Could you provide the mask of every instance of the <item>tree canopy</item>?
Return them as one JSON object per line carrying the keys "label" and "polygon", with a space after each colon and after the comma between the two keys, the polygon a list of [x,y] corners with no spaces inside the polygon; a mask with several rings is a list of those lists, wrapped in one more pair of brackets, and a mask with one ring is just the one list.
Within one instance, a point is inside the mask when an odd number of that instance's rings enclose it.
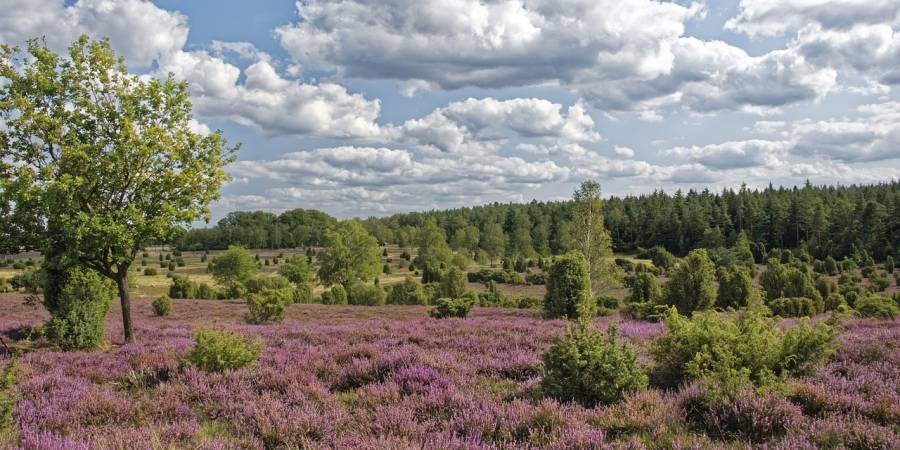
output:
{"label": "tree canopy", "polygon": [[[217,198],[220,185],[228,178],[222,169],[237,148],[228,148],[220,132],[203,135],[191,131],[192,109],[186,84],[170,76],[163,80],[129,74],[121,59],[114,54],[107,40],[92,40],[83,35],[69,47],[68,58],[53,53],[42,40],[29,41],[26,55],[4,44],[0,53],[0,119],[5,124],[0,134],[0,235],[7,251],[34,249],[41,251],[48,263],[48,283],[57,283],[60,274],[72,266],[84,266],[116,282],[121,300],[126,341],[133,341],[126,276],[137,252],[149,241],[172,241],[182,228],[198,220],[209,219],[209,203]],[[54,296],[59,287],[49,286],[45,295]]]}

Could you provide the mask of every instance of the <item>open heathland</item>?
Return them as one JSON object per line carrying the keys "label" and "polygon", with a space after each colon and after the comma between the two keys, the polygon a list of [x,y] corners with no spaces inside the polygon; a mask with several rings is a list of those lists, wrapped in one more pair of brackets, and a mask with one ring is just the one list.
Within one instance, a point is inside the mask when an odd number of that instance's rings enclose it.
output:
{"label": "open heathland", "polygon": [[[563,320],[543,320],[535,310],[475,308],[468,319],[429,319],[427,306],[391,306],[290,305],[283,323],[258,326],[242,322],[248,306],[238,301],[174,300],[169,316],[155,317],[149,298],[135,299],[136,344],[123,345],[119,312],[113,304],[106,325],[107,347],[93,352],[60,352],[45,344],[44,338],[29,339],[27,330],[48,318],[43,308],[24,305],[22,295],[1,295],[0,330],[7,345],[28,349],[16,361],[18,376],[12,433],[23,448],[466,448],[656,448],[685,447],[732,448],[765,444],[777,448],[898,448],[900,439],[900,322],[848,319],[837,353],[809,376],[789,381],[785,397],[753,394],[737,400],[731,410],[706,412],[722,432],[708,429],[692,418],[691,401],[699,387],[692,385],[673,390],[649,389],[630,394],[615,404],[591,408],[541,397],[537,388],[542,372],[540,355],[565,328]],[[222,373],[200,371],[185,361],[195,329],[224,328],[264,344],[256,365]],[[619,338],[637,351],[639,362],[649,363],[649,344],[666,330],[661,323],[625,320],[616,315],[595,319],[601,329],[617,322]],[[759,429],[762,437],[740,431],[743,423]]]}

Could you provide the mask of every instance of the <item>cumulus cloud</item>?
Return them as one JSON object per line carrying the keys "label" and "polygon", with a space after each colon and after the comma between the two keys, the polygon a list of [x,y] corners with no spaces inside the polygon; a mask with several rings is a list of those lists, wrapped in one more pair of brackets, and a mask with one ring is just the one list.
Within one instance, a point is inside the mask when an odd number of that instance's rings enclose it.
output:
{"label": "cumulus cloud", "polygon": [[509,137],[558,139],[565,142],[592,142],[602,139],[594,129],[593,119],[586,113],[583,105],[576,103],[564,113],[560,104],[537,98],[519,98],[507,100],[499,100],[489,97],[480,99],[470,98],[464,101],[452,102],[420,118],[411,119],[399,126],[384,130],[386,138],[406,141],[448,152],[483,152]]}
{"label": "cumulus cloud", "polygon": [[651,78],[667,71],[673,62],[669,42],[683,33],[685,21],[699,11],[699,7],[686,7],[674,3],[640,0],[629,2],[616,1],[497,0],[485,2],[474,0],[394,0],[379,2],[356,0],[340,2],[314,0],[298,3],[299,21],[275,30],[283,47],[301,64],[338,69],[344,76],[408,80],[423,85],[422,81],[450,89],[470,85],[486,87],[535,84],[559,80],[567,82],[581,78],[586,71],[602,78],[640,77]]}
{"label": "cumulus cloud", "polygon": [[706,167],[719,170],[763,166],[775,167],[782,164],[789,144],[779,141],[755,140],[732,141],[716,144],[699,146],[677,147],[662,150],[660,154],[668,156],[675,156],[690,159]]}
{"label": "cumulus cloud", "polygon": [[821,1],[799,0],[741,0],[738,15],[726,21],[726,28],[752,35],[770,35],[779,34],[804,27],[813,22],[820,24],[823,28],[840,30],[851,28],[858,24],[900,24],[900,3],[896,0],[841,0]]}
{"label": "cumulus cloud", "polygon": [[765,167],[771,169],[793,165],[800,171],[795,174],[808,173],[813,165],[806,161],[790,161],[791,157],[816,158],[829,164],[834,168],[833,163],[858,163],[880,161],[900,158],[900,101],[862,105],[858,110],[862,115],[854,118],[834,118],[823,120],[802,119],[789,123],[780,121],[772,122],[759,122],[750,130],[765,134],[775,134],[777,139],[752,139],[697,146],[679,146],[660,151],[661,155],[687,159],[714,170]]}
{"label": "cumulus cloud", "polygon": [[[165,57],[158,70],[159,74],[172,73],[176,78],[189,81],[197,112],[208,117],[224,117],[245,125],[254,126],[267,135],[308,134],[319,136],[352,138],[377,136],[381,131],[375,122],[380,113],[380,101],[366,99],[363,95],[350,93],[343,86],[333,83],[308,84],[302,81],[283,77],[267,58],[259,58],[243,71],[244,79],[240,81],[241,69],[205,51],[179,51]],[[237,47],[246,54],[255,55],[249,49]]]}
{"label": "cumulus cloud", "polygon": [[0,41],[9,44],[22,45],[27,39],[44,37],[51,48],[58,52],[62,51],[82,33],[97,37],[108,37],[113,48],[119,53],[124,55],[127,63],[143,67],[151,65],[160,56],[179,50],[184,46],[188,35],[187,18],[178,12],[164,10],[147,1],[139,0],[80,0],[72,4],[59,0],[8,0],[3,3],[3,13],[0,17]]}
{"label": "cumulus cloud", "polygon": [[327,2],[314,0],[297,5],[301,21],[277,29],[282,45],[299,64],[334,69],[346,77],[401,80],[401,91],[408,96],[418,90],[436,87],[450,89],[466,86],[503,87],[554,83],[571,90],[598,108],[609,111],[636,111],[643,120],[662,121],[659,109],[675,105],[696,112],[735,110],[766,112],[791,103],[821,98],[835,86],[836,72],[831,68],[811,65],[794,49],[777,50],[760,56],[749,56],[744,50],[720,41],[705,41],[684,35],[685,22],[703,12],[702,6],[648,1],[566,1],[516,0],[481,2],[475,0],[423,1],[397,0],[372,4],[363,1]]}

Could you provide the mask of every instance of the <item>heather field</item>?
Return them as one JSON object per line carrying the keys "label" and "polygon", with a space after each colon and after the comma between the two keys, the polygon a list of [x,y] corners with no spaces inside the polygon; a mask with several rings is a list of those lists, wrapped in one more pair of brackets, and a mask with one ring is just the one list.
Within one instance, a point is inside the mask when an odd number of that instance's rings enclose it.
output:
{"label": "heather field", "polygon": [[[541,398],[535,386],[541,375],[540,354],[564,328],[564,322],[541,319],[537,310],[475,308],[468,319],[435,320],[427,317],[427,306],[380,306],[291,305],[283,323],[257,326],[242,323],[246,305],[237,301],[176,300],[170,317],[152,317],[149,299],[137,299],[135,313],[138,344],[122,345],[120,314],[114,305],[106,325],[109,346],[93,352],[59,352],[39,340],[29,341],[22,331],[47,319],[43,308],[23,305],[21,295],[0,296],[0,327],[5,343],[27,349],[18,361],[17,404],[13,415],[19,445],[27,449],[138,448],[366,448],[370,449],[605,448],[899,448],[900,439],[900,322],[849,319],[837,354],[811,376],[789,382],[785,395],[748,394],[728,406],[698,415],[691,408],[700,388],[692,385],[673,391],[651,389],[632,394],[616,404],[591,409]],[[262,340],[264,350],[256,366],[216,375],[184,367],[181,361],[192,342],[192,331],[200,327],[224,327]],[[648,343],[665,331],[662,324],[624,320],[614,316],[596,319],[601,328],[618,321],[620,333],[648,364]],[[14,436],[4,436],[5,442],[17,442]]]}

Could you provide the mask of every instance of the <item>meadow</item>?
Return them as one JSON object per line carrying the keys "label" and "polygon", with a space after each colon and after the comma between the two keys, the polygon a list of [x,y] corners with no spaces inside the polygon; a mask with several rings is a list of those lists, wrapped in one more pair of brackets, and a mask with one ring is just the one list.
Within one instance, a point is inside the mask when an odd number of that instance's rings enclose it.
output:
{"label": "meadow", "polygon": [[[114,304],[106,321],[107,348],[91,352],[58,352],[39,338],[30,342],[24,331],[48,318],[43,308],[24,305],[20,294],[0,295],[0,330],[6,343],[30,347],[18,360],[18,402],[13,416],[20,449],[162,448],[398,448],[490,449],[495,448],[740,448],[765,445],[769,448],[897,448],[900,443],[900,325],[896,321],[848,320],[836,355],[810,376],[792,380],[788,396],[750,396],[722,415],[722,429],[730,429],[727,420],[743,420],[766,436],[759,440],[714,433],[692,420],[689,408],[696,385],[673,390],[650,389],[630,394],[614,405],[590,408],[540,397],[535,388],[541,372],[539,355],[566,326],[562,320],[543,320],[535,310],[475,308],[468,319],[431,320],[424,306],[389,306],[291,305],[282,323],[259,326],[245,324],[241,318],[247,307],[240,301],[175,300],[169,317],[153,316],[148,298],[135,299],[136,344],[122,345],[120,313]],[[194,330],[205,327],[225,328],[262,341],[265,347],[255,366],[224,373],[208,373],[182,364]],[[620,335],[638,351],[639,360],[647,362],[647,344],[664,331],[663,324],[628,320],[615,315],[594,320],[601,328],[617,322]]]}

